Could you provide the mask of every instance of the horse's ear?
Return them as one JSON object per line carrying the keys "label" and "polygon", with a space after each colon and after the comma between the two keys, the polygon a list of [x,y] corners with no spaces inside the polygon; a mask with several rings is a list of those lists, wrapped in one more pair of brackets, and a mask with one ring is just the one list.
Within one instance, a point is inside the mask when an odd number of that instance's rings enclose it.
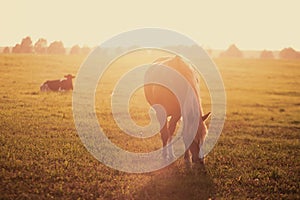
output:
{"label": "horse's ear", "polygon": [[203,122],[210,116],[211,112],[208,112],[208,113],[203,116],[202,115],[202,120]]}

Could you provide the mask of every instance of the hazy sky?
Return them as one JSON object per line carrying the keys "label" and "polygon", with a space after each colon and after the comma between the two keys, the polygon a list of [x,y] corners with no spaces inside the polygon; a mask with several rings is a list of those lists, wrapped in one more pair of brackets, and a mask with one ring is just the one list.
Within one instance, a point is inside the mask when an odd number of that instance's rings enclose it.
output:
{"label": "hazy sky", "polygon": [[162,0],[158,1],[154,0],[145,1],[141,0],[76,1],[50,0],[52,1],[34,0],[0,0],[0,46],[13,46],[26,36],[31,36],[34,43],[40,37],[46,38],[49,43],[55,40],[62,40],[67,47],[76,44],[94,46],[116,34],[129,30],[145,27],[160,27],[175,30],[190,37],[206,48],[224,49],[234,42],[240,49],[268,49],[275,50],[290,46],[300,51],[300,0],[294,0],[218,0],[196,1]]}

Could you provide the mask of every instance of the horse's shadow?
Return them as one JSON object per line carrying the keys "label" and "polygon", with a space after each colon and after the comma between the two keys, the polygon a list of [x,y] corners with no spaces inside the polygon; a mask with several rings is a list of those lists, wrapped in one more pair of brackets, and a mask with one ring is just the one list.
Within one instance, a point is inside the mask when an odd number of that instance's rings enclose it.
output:
{"label": "horse's shadow", "polygon": [[204,199],[215,198],[215,190],[213,182],[207,170],[203,164],[188,164],[183,161],[181,162],[178,161],[167,167],[156,172],[150,173],[151,179],[148,183],[139,190],[135,195],[136,199],[170,199],[174,200],[179,199]]}

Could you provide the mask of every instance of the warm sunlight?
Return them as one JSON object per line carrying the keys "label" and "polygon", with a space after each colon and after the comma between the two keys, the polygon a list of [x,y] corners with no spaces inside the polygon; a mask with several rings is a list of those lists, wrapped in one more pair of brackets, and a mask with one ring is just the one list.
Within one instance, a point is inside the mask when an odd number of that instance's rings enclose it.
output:
{"label": "warm sunlight", "polygon": [[27,1],[5,1],[0,8],[0,19],[1,29],[0,46],[13,46],[25,36],[31,36],[33,42],[40,38],[45,38],[50,42],[57,40],[62,40],[67,48],[76,44],[83,45],[85,44],[92,47],[121,32],[143,27],[158,27],[171,29],[182,33],[194,39],[205,48],[220,49],[225,49],[231,44],[237,44],[242,50],[279,50],[288,47],[300,50],[299,29],[296,22],[300,17],[299,9],[299,2],[295,0],[281,1],[265,1],[255,0],[246,2],[237,0],[221,1],[193,1],[177,3],[169,0],[156,2],[132,0],[128,1],[89,1],[85,2],[63,1],[40,1],[31,0]]}
{"label": "warm sunlight", "polygon": [[0,9],[0,199],[65,199],[138,200],[163,199],[167,200],[196,199],[300,199],[299,181],[300,177],[300,32],[300,0],[191,0],[187,1],[159,0],[144,1],[140,0],[90,0],[86,1],[56,0],[47,1],[39,0],[2,0]]}

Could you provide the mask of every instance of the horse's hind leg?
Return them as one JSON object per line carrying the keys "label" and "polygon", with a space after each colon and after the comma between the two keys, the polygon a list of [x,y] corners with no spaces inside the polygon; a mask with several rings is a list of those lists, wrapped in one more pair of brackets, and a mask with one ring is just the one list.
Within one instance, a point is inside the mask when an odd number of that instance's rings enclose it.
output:
{"label": "horse's hind leg", "polygon": [[169,131],[168,144],[169,142],[168,147],[168,153],[170,158],[175,158],[175,156],[173,150],[172,140],[176,127],[177,123],[180,118],[180,116],[172,116],[169,122],[169,128],[168,126]]}
{"label": "horse's hind leg", "polygon": [[156,115],[158,120],[160,124],[160,129],[161,137],[163,145],[163,158],[166,159],[167,157],[167,149],[165,148],[167,144],[169,137],[168,124],[167,117],[164,111],[159,108],[155,108],[156,112]]}

